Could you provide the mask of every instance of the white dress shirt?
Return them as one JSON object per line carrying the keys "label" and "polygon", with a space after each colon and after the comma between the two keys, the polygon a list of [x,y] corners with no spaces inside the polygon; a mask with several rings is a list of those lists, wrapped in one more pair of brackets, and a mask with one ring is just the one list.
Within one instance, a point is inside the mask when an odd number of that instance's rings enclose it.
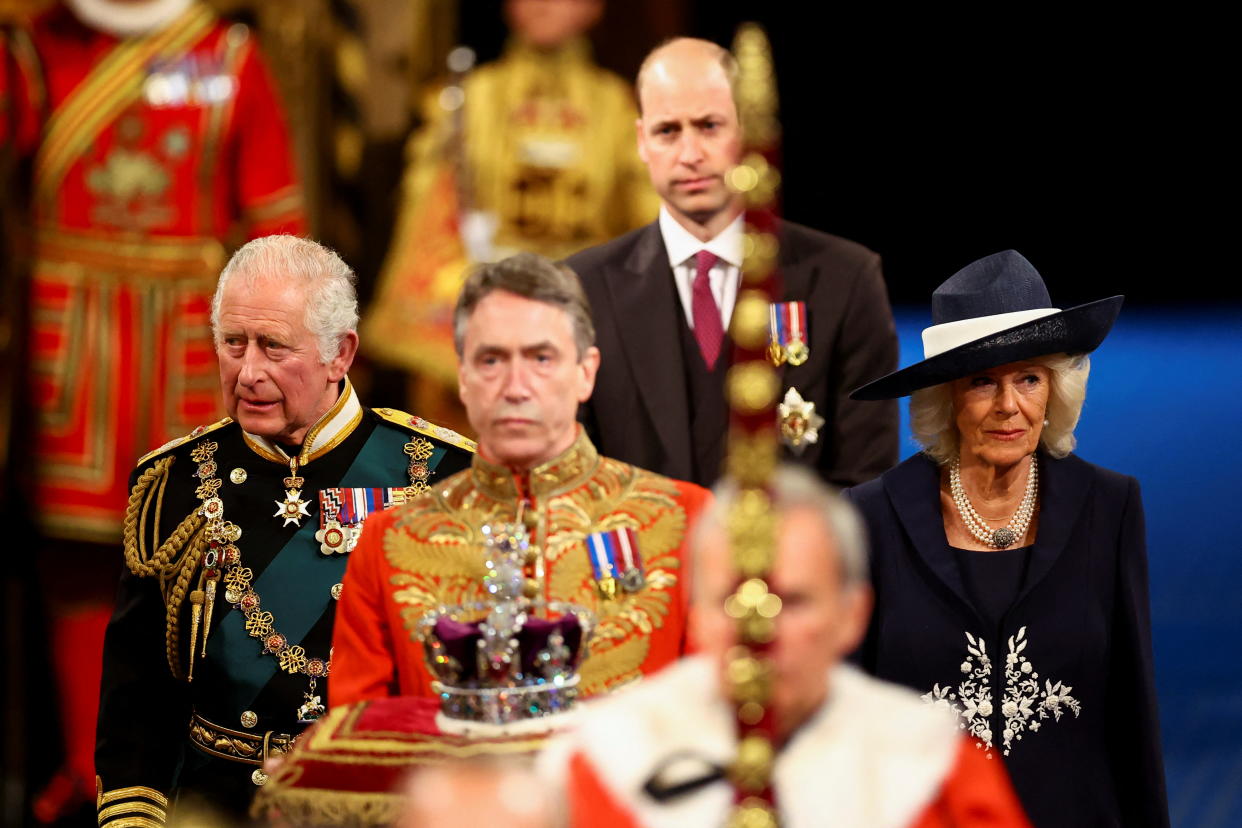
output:
{"label": "white dress shirt", "polygon": [[740,214],[714,238],[706,242],[700,241],[674,219],[663,204],[659,212],[659,226],[668,255],[679,297],[687,323],[693,330],[692,287],[696,272],[696,257],[698,252],[705,249],[717,256],[718,260],[708,272],[712,293],[721,314],[722,327],[727,331],[736,299],[740,281],[744,233],[744,215]]}

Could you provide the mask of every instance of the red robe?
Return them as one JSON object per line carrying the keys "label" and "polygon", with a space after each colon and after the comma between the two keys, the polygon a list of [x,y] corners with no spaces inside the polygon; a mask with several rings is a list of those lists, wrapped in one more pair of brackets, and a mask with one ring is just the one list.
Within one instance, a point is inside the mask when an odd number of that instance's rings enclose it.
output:
{"label": "red robe", "polygon": [[[962,734],[952,717],[920,701],[914,693],[873,679],[850,667],[840,666],[830,674],[829,699],[776,756],[772,773],[777,809],[785,828],[816,825],[879,828],[1030,828],[1001,762],[989,758]],[[717,779],[659,802],[644,790],[649,779],[686,783],[711,767],[725,767],[736,753],[736,725],[731,705],[720,696],[714,667],[705,657],[684,660],[631,691],[585,707],[571,732],[549,746],[539,763],[548,782],[566,798],[569,824],[575,828],[676,828],[687,825],[725,825],[734,801],[734,791],[725,779]]]}
{"label": "red robe", "polygon": [[52,9],[9,43],[15,72],[5,73],[13,113],[0,126],[0,143],[11,139],[22,154],[33,157],[34,255],[30,331],[35,425],[36,490],[32,499],[41,528],[48,536],[111,543],[119,540],[128,471],[140,455],[219,416],[218,380],[209,324],[210,297],[225,256],[225,238],[239,223],[248,238],[278,232],[302,233],[305,226],[282,109],[253,37],[244,26],[225,23],[197,1],[176,19],[146,36],[121,39],[81,24],[66,8]]}
{"label": "red robe", "polygon": [[[597,624],[587,658],[580,667],[581,690],[585,697],[604,692],[652,672],[677,659],[686,651],[687,543],[689,529],[711,495],[696,485],[668,479],[599,455],[582,433],[566,453],[520,477],[475,456],[472,466],[410,504],[372,516],[351,556],[336,614],[330,704],[334,706],[385,696],[434,696],[418,632],[418,621],[441,604],[462,604],[484,600],[482,525],[515,520],[519,488],[529,496],[527,511],[537,516],[532,541],[539,550],[538,562],[529,563],[527,575],[535,579],[541,598],[575,603],[593,612]],[[612,598],[602,597],[586,543],[590,534],[624,527],[635,530],[646,581],[634,593],[619,589]]]}

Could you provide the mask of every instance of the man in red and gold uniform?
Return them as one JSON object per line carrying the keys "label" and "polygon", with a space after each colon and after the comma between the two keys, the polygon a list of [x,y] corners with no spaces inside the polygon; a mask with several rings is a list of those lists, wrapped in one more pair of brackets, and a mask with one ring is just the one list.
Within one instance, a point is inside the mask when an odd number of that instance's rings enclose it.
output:
{"label": "man in red and gold uniform", "polygon": [[223,241],[232,231],[248,237],[305,230],[282,110],[253,38],[244,26],[227,24],[199,0],[72,0],[47,12],[10,42],[9,88],[0,90],[10,109],[0,124],[0,143],[10,142],[31,161],[34,256],[31,290],[31,343],[35,517],[47,541],[40,550],[52,623],[51,636],[69,745],[67,773],[59,778],[62,794],[70,783],[93,795],[91,753],[102,639],[115,581],[100,566],[113,566],[127,495],[128,470],[140,454],[219,416],[208,300],[224,257]]}
{"label": "man in red and gold uniform", "polygon": [[574,603],[593,612],[597,625],[580,669],[581,693],[588,696],[611,690],[676,660],[685,650],[687,533],[708,496],[706,490],[600,456],[574,420],[578,405],[590,397],[600,358],[587,301],[573,272],[534,254],[521,254],[474,271],[459,297],[455,316],[461,397],[480,442],[472,466],[408,505],[372,517],[351,557],[336,618],[331,704],[340,705],[391,695],[433,696],[419,635],[419,620],[442,604],[468,604],[485,600],[485,527],[521,522],[528,528],[532,543],[524,567],[526,597]]}

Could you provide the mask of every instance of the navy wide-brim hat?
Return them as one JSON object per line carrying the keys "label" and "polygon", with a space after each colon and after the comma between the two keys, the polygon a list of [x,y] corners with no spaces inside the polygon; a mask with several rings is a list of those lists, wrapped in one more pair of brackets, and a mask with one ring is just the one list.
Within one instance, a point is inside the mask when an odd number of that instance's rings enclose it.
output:
{"label": "navy wide-brim hat", "polygon": [[956,273],[936,289],[932,297],[932,326],[923,331],[924,360],[873,381],[851,392],[850,397],[857,400],[884,400],[905,396],[917,390],[1006,364],[1057,353],[1084,354],[1097,348],[1112,328],[1125,297],[1114,296],[1063,310],[1053,307],[1046,287],[1038,271],[1019,252],[1008,250],[977,260]]}

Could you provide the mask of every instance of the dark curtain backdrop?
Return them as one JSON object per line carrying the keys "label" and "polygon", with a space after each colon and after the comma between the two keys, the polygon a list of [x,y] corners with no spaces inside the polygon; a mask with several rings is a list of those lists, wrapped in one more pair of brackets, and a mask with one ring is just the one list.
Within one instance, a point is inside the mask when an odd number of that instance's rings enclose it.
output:
{"label": "dark curtain backdrop", "polygon": [[[920,12],[874,4],[850,6],[722,0],[613,2],[593,38],[600,62],[631,78],[646,50],[671,34],[692,34],[728,44],[740,20],[763,22],[773,41],[785,131],[785,213],[789,218],[860,241],[883,254],[892,300],[899,304],[925,304],[934,286],[973,259],[1011,246],[1024,253],[1043,273],[1057,302],[1066,304],[1123,292],[1132,304],[1207,303],[1242,300],[1241,281],[1220,262],[1232,197],[1221,147],[1225,97],[1211,32],[1223,23],[1184,14],[1139,14],[1031,6]],[[497,0],[476,0],[463,8],[461,36],[486,58],[497,54],[505,36]]]}

